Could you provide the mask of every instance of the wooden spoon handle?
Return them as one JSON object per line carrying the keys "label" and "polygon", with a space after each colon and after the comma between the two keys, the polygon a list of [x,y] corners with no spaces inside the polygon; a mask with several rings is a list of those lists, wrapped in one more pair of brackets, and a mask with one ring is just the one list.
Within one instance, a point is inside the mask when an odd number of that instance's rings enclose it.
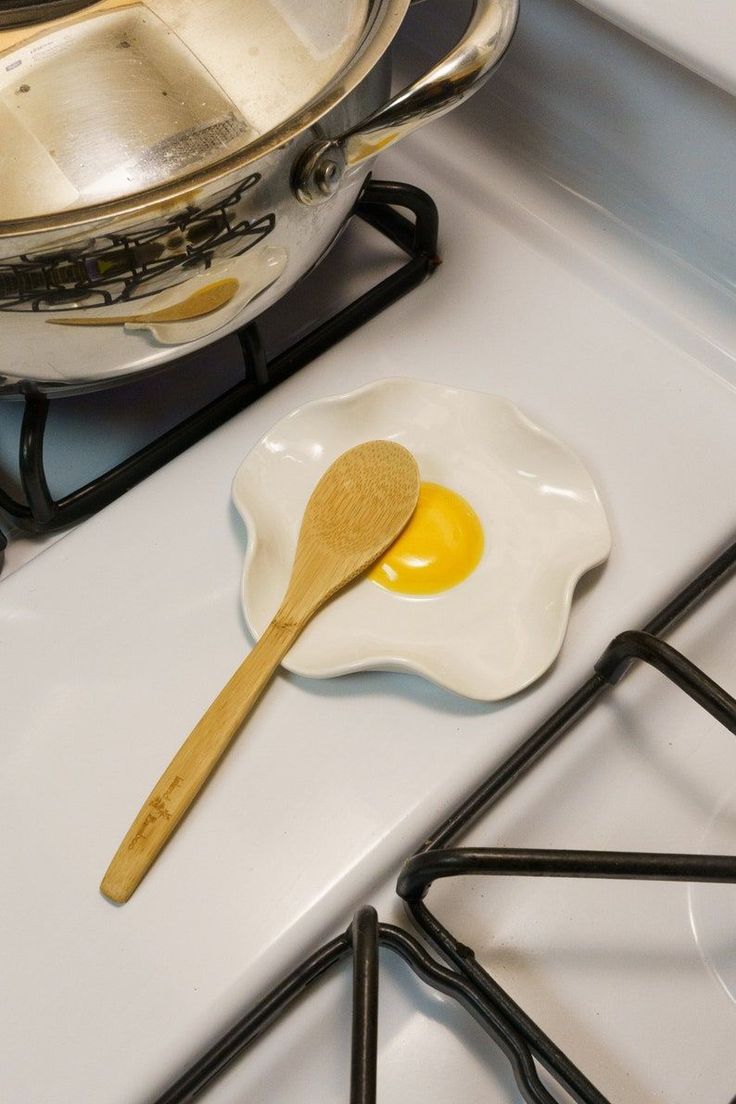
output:
{"label": "wooden spoon handle", "polygon": [[277,615],[262,636],[196,725],[158,781],[119,847],[105,874],[100,887],[103,894],[111,900],[120,903],[127,901],[139,884],[172,834],[268,684],[282,659],[301,630],[304,623],[282,622]]}

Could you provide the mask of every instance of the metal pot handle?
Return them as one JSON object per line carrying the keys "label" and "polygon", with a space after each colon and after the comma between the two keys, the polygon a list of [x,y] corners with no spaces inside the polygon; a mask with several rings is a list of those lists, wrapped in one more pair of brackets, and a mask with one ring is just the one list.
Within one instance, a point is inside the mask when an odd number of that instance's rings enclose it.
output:
{"label": "metal pot handle", "polygon": [[445,58],[367,119],[339,137],[314,143],[308,147],[296,164],[292,183],[300,202],[310,205],[324,202],[337,192],[345,174],[428,122],[450,111],[482,86],[507,49],[513,34],[518,16],[519,0],[475,0],[470,22],[461,40]]}

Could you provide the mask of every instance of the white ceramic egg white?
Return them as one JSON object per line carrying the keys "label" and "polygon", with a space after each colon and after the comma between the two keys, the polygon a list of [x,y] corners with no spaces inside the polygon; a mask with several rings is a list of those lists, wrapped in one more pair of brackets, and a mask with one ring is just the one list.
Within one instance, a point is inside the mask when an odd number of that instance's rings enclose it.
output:
{"label": "white ceramic egg white", "polygon": [[442,484],[466,497],[480,518],[485,534],[484,552],[476,570],[460,584],[435,596],[401,596],[364,578],[325,607],[308,626],[283,663],[288,670],[307,677],[324,678],[367,669],[412,671],[466,697],[490,701],[508,697],[533,682],[551,665],[565,636],[574,587],[582,574],[608,557],[612,540],[607,519],[591,477],[577,456],[557,439],[531,422],[507,398],[409,379],[389,377],[348,393],[308,403],[278,422],[245,459],[234,478],[233,498],[246,526],[248,539],[243,576],[243,604],[248,628],[257,639],[274,615],[288,583],[302,513],[313,487],[333,460],[352,445],[371,439],[394,439],[407,447],[417,459],[422,479]]}

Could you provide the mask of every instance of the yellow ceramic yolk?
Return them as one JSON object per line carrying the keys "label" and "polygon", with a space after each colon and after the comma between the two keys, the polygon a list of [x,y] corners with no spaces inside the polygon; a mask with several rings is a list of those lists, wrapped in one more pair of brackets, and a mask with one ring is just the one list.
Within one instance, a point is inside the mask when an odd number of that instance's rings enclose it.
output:
{"label": "yellow ceramic yolk", "polygon": [[369,573],[369,578],[389,590],[408,595],[430,595],[449,589],[469,576],[480,560],[484,544],[483,530],[478,517],[468,502],[458,494],[439,484],[424,482],[421,486],[416,510],[404,531]]}

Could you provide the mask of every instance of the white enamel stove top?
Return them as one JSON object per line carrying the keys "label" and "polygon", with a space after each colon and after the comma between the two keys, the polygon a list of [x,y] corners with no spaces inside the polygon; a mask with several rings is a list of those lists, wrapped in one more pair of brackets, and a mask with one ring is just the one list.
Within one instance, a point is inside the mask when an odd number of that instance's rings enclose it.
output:
{"label": "white enamel stove top", "polygon": [[[490,90],[457,116],[426,131],[381,161],[381,173],[427,187],[440,206],[443,265],[425,285],[138,488],[0,582],[0,661],[3,677],[0,795],[2,913],[0,1098],[14,1104],[146,1104],[252,1002],[312,949],[345,926],[357,905],[371,899],[384,920],[404,921],[392,889],[399,866],[434,825],[584,677],[613,634],[641,624],[734,533],[735,393],[732,293],[714,278],[720,245],[690,268],[626,227],[614,186],[607,209],[530,157]],[[146,789],[249,646],[238,602],[245,535],[230,501],[230,482],[243,456],[273,423],[302,403],[396,374],[503,394],[577,451],[599,487],[614,533],[610,562],[579,586],[563,651],[547,677],[513,700],[490,706],[464,701],[412,676],[361,674],[325,683],[279,676],[176,838],[128,905],[115,909],[96,891],[101,874]],[[676,884],[501,879],[432,889],[432,905],[607,1096],[619,1104],[725,1104],[736,1091],[736,1004],[725,988],[730,951],[712,925],[709,896]],[[650,670],[641,669],[586,721],[463,842],[696,852],[726,832],[736,773],[734,740]],[[519,1101],[506,1063],[465,1015],[391,965],[382,987],[379,1090],[381,1101]],[[348,1033],[347,968],[269,1036],[209,1094],[216,1103],[347,1099],[348,1049],[334,1043],[332,1028]],[[732,693],[736,682],[736,589],[732,583],[670,638]],[[510,62],[504,96],[518,72]],[[718,908],[733,907],[727,886]]]}

